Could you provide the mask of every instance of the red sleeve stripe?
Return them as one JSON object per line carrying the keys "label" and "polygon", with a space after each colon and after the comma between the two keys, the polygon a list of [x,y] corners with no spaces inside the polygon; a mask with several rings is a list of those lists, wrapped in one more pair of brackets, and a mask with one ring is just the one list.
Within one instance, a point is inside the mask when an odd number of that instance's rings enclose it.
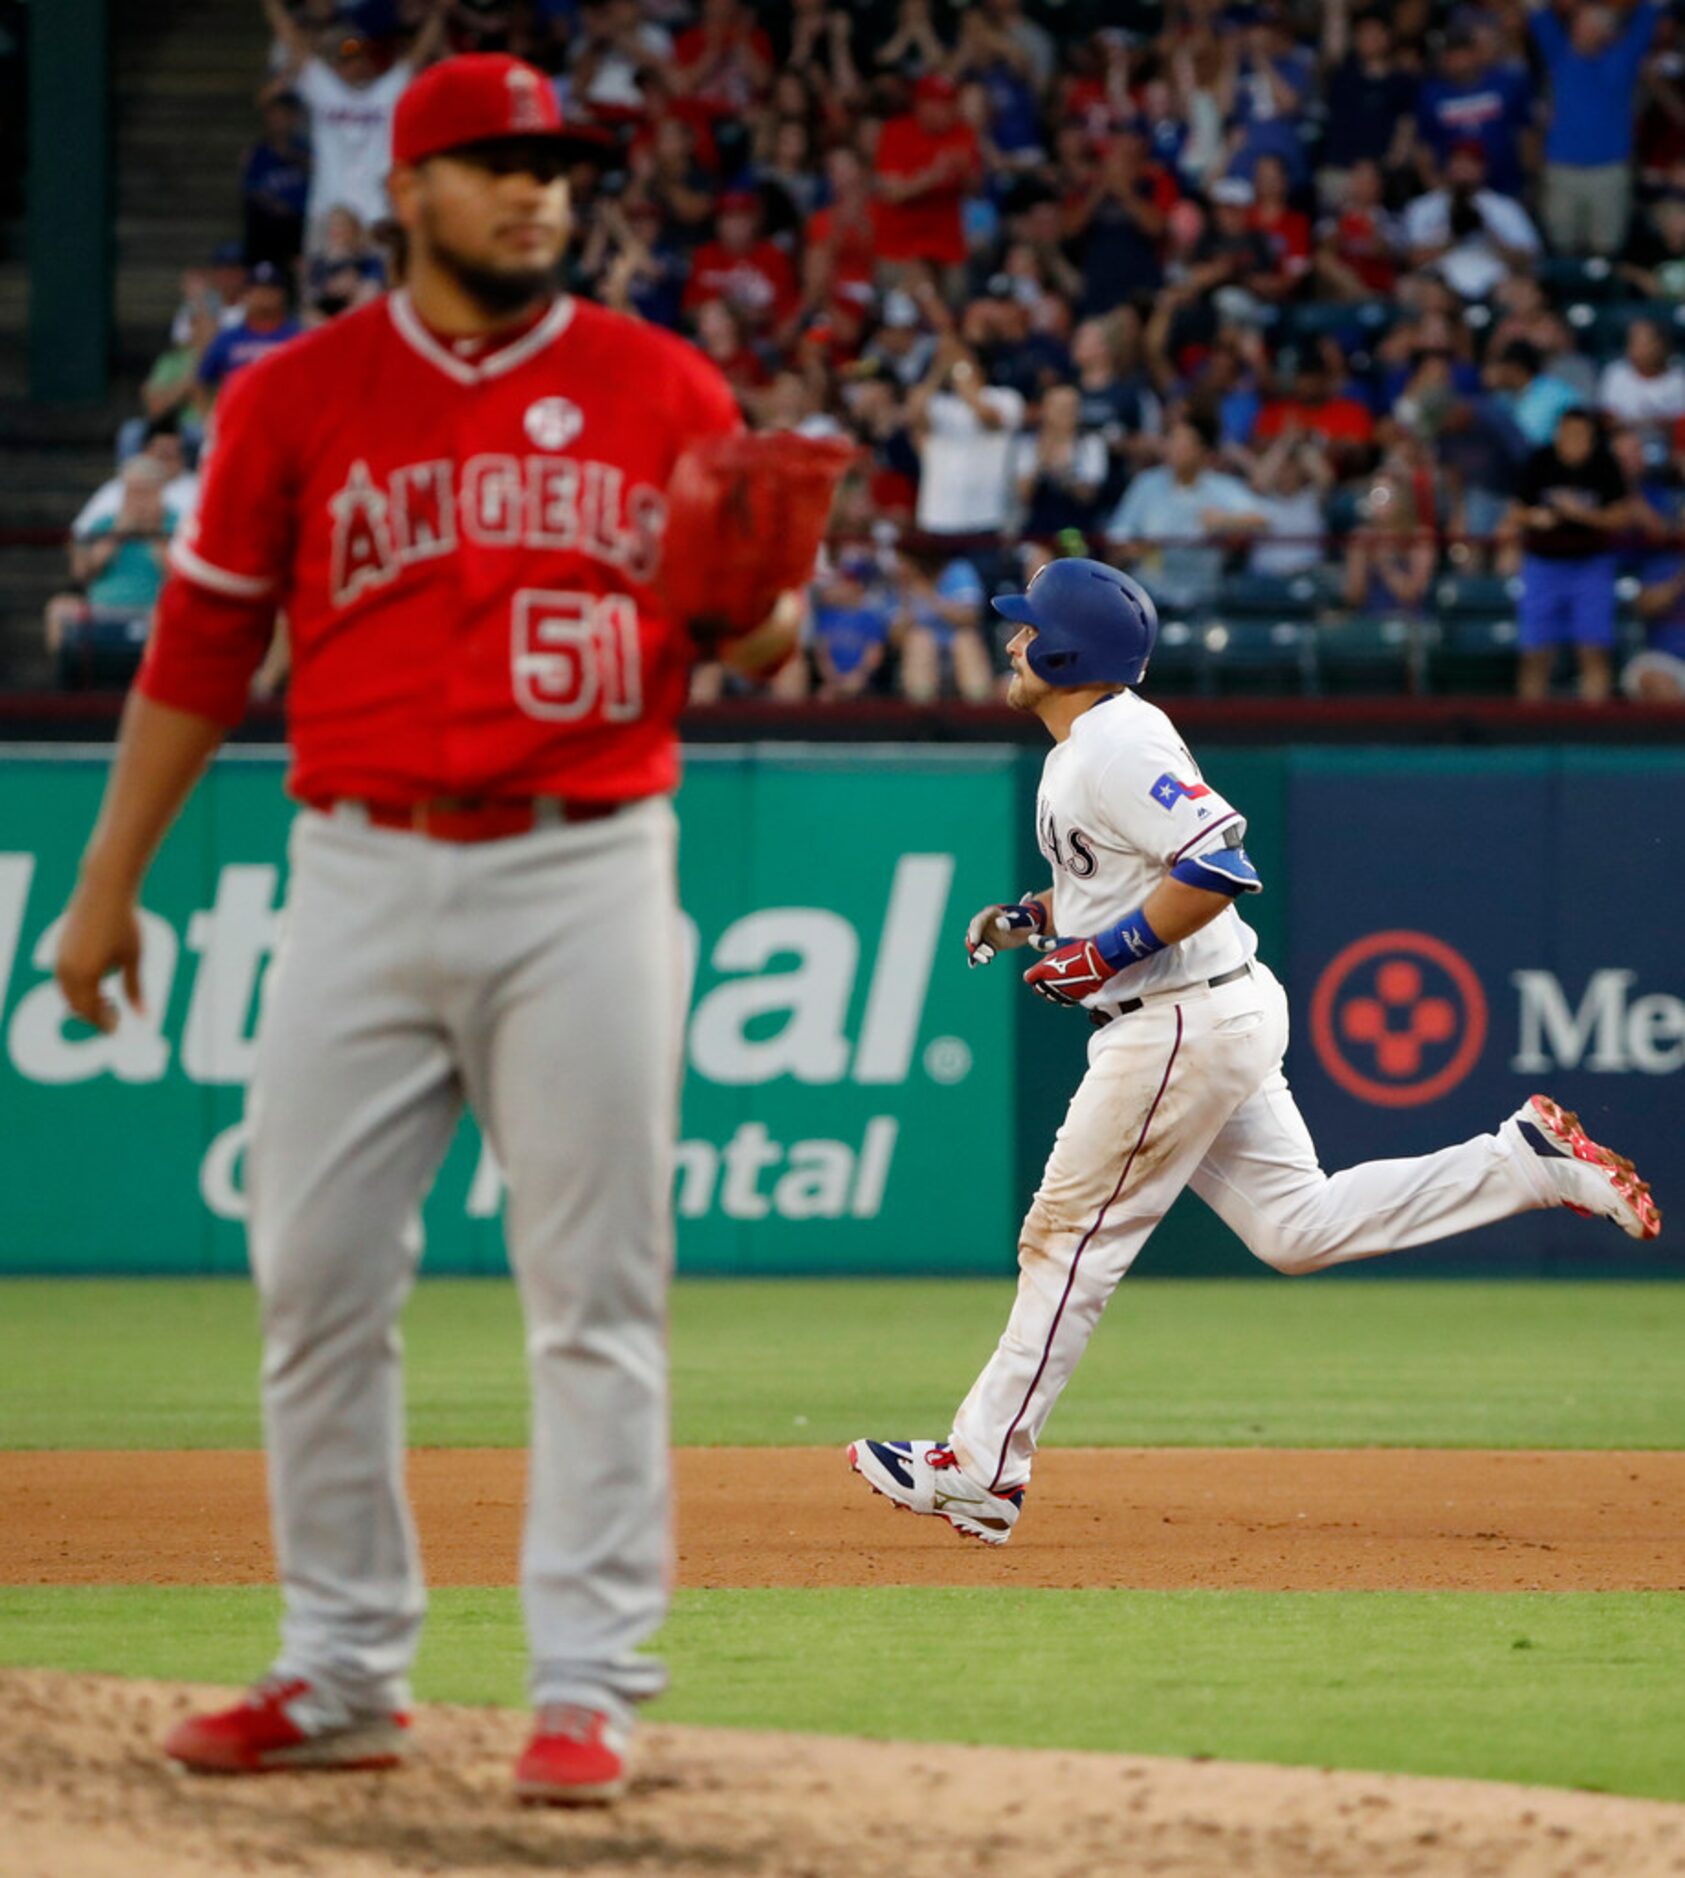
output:
{"label": "red sleeve stripe", "polygon": [[191,581],[225,597],[248,600],[263,599],[274,591],[274,581],[232,572],[205,560],[184,542],[176,541],[171,546],[168,557],[172,569]]}

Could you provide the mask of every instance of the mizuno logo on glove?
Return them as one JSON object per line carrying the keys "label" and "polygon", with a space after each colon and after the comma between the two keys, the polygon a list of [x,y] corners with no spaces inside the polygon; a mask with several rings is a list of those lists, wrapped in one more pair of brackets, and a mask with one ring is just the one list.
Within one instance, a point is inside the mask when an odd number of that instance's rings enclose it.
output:
{"label": "mizuno logo on glove", "polygon": [[1061,941],[1023,974],[1023,981],[1041,995],[1053,1002],[1069,1006],[1077,1005],[1102,987],[1115,974],[1091,939]]}

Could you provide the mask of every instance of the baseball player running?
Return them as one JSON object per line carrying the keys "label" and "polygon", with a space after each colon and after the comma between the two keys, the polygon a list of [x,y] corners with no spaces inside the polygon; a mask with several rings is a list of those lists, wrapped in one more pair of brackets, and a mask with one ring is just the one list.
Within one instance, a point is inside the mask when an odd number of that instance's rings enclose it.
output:
{"label": "baseball player running", "polygon": [[[274,1671],[233,1709],[185,1722],[165,1747],[191,1769],[392,1765],[406,1748],[407,1684],[425,1597],[405,1488],[398,1317],[421,1251],[417,1211],[466,1104],[481,1121],[507,1180],[507,1241],[525,1312],[532,1401],[529,1491],[521,1570],[537,1728],[515,1774],[522,1797],[563,1802],[608,1797],[622,1787],[632,1706],[664,1684],[659,1661],[638,1651],[663,1617],[668,1562],[665,1310],[683,989],[674,864],[675,727],[693,647],[660,592],[667,479],[681,448],[740,426],[730,389],[700,353],[676,338],[553,290],[569,219],[564,165],[576,155],[544,75],[510,57],[478,54],[437,64],[397,107],[390,195],[408,241],[408,286],[250,365],[224,392],[197,530],[181,540],[58,951],[58,977],[71,1008],[106,1029],[118,1018],[101,978],[117,968],[130,1002],[139,1000],[137,897],[151,856],[225,731],[238,721],[280,608],[292,630],[291,793],[298,799],[284,935],[267,981],[249,1109],[250,1256],[263,1311],[262,1393],[284,1620]],[[770,663],[794,628],[787,609],[727,648],[744,670]]]}
{"label": "baseball player running", "polygon": [[1036,804],[1038,841],[1054,875],[1052,889],[979,911],[965,934],[973,965],[1028,944],[1041,953],[1024,980],[1056,1003],[1083,1007],[1093,1026],[1086,1073],[1071,1102],[1020,1235],[1018,1294],[1003,1336],[942,1441],[858,1439],[847,1450],[852,1467],[896,1505],[947,1519],[962,1535],[1005,1544],[1017,1522],[1041,1433],[1110,1296],[1177,1195],[1190,1184],[1261,1260],[1288,1274],[1305,1273],[1422,1244],[1533,1208],[1559,1206],[1612,1219],[1639,1240],[1659,1233],[1660,1213],[1631,1163],[1588,1139],[1574,1116],[1537,1094],[1492,1132],[1422,1158],[1372,1162],[1326,1176],[1283,1075],[1289,1007],[1236,903],[1262,885],[1245,852],[1243,815],[1207,785],[1169,718],[1130,689],[1144,678],[1158,627],[1151,599],[1132,579],[1097,561],[1050,562],[1023,593],[993,603],[1019,630],[1010,642],[1010,703],[1039,717],[1052,737]]}

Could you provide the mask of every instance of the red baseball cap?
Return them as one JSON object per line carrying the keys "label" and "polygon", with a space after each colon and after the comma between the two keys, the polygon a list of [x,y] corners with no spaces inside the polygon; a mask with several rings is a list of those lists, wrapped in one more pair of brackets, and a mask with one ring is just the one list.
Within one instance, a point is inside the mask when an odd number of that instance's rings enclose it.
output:
{"label": "red baseball cap", "polygon": [[914,87],[914,97],[918,100],[933,100],[952,101],[958,97],[958,88],[954,80],[944,73],[932,72],[919,77]]}
{"label": "red baseball cap", "polygon": [[409,164],[470,144],[510,138],[545,137],[564,139],[582,151],[602,154],[607,140],[600,132],[564,124],[551,81],[537,68],[508,54],[472,53],[447,58],[426,69],[402,93],[393,118],[392,161]]}

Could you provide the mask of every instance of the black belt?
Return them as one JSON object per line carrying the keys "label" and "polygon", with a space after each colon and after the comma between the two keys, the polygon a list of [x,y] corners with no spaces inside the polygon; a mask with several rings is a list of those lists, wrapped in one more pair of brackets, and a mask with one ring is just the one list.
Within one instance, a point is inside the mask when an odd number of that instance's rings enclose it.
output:
{"label": "black belt", "polygon": [[[1141,1009],[1145,1002],[1144,998],[1136,997],[1108,1010],[1091,1009],[1088,1013],[1090,1023],[1098,1029],[1117,1019]],[[1249,962],[1207,980],[1207,988],[1216,989],[1251,975],[1252,968]]]}

